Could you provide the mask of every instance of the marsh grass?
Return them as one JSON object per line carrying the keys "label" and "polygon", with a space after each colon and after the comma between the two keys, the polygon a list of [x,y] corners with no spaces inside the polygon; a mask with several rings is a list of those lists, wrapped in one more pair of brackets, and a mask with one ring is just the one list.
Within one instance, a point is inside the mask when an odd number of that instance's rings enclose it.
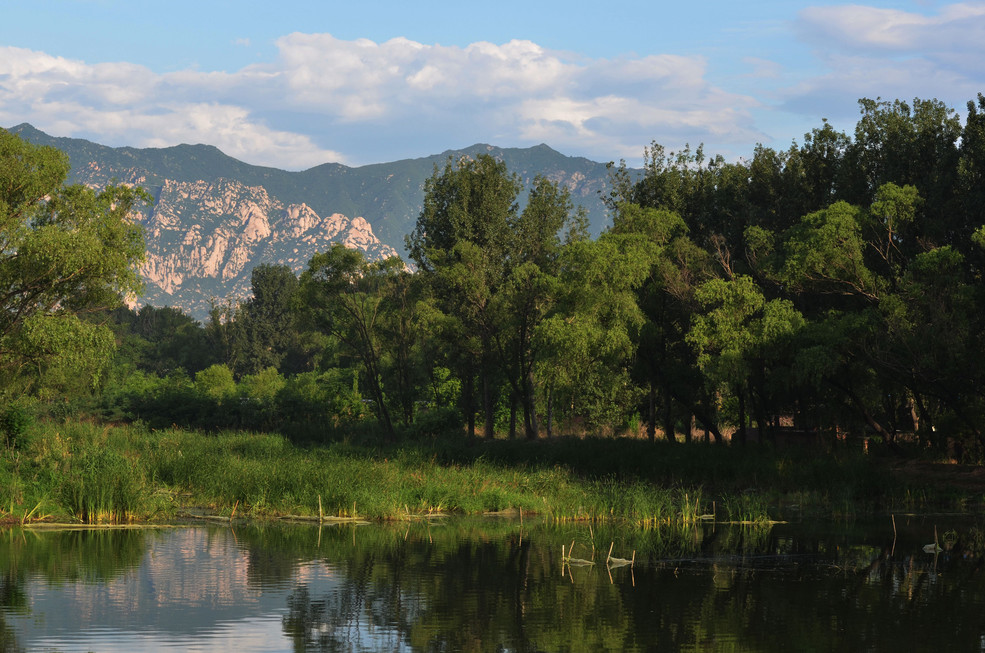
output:
{"label": "marsh grass", "polygon": [[24,433],[16,449],[8,447],[0,453],[0,514],[11,520],[40,504],[39,515],[67,516],[85,522],[174,519],[189,505],[226,517],[324,516],[400,520],[438,513],[480,514],[511,509],[544,516],[558,523],[621,521],[648,527],[675,525],[685,528],[717,511],[717,519],[762,523],[784,502],[825,514],[857,512],[906,495],[865,459],[797,453],[780,455],[767,449],[665,444],[633,440],[592,438],[529,442],[497,440],[492,442],[431,438],[389,446],[372,440],[360,445],[350,440],[300,445],[281,435],[238,431],[207,433],[176,428],[155,430],[140,425],[118,426],[66,421],[33,423]]}
{"label": "marsh grass", "polygon": [[71,514],[84,523],[120,523],[132,521],[137,518],[145,508],[145,496],[148,492],[148,487],[141,468],[133,460],[129,460],[120,452],[110,449],[83,450],[75,455],[65,469],[58,497],[63,505]]}
{"label": "marsh grass", "polygon": [[770,518],[769,501],[767,497],[761,493],[753,491],[734,495],[729,495],[723,498],[722,505],[726,518],[734,523],[752,524],[768,522]]}

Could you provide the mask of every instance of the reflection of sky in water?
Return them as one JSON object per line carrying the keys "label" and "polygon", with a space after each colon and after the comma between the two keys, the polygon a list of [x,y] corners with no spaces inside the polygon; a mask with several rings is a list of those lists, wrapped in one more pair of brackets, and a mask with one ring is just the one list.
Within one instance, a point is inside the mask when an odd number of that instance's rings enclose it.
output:
{"label": "reflection of sky in water", "polygon": [[[605,569],[605,565],[561,570],[560,546],[592,535],[587,526],[575,525],[559,535],[551,527],[519,535],[520,526],[496,523],[472,530],[467,523],[441,529],[423,525],[409,538],[410,526],[318,531],[302,527],[244,529],[192,528],[159,532],[143,531],[114,549],[106,532],[81,537],[38,534],[39,549],[31,549],[26,539],[0,541],[0,552],[11,564],[13,585],[0,575],[0,599],[11,605],[0,613],[0,651],[8,641],[26,650],[95,651],[287,651],[308,649],[363,651],[456,650],[560,650],[583,651],[704,650],[980,650],[985,583],[980,572],[985,529],[978,522],[950,527],[934,521],[896,518],[900,537],[884,519],[871,527],[793,524],[757,529],[711,523],[673,540],[666,531],[613,530],[613,538],[638,538],[623,551],[641,549],[634,568]],[[946,550],[935,556],[922,552],[938,525]],[[89,583],[74,578],[107,579]]]}
{"label": "reflection of sky in water", "polygon": [[[190,528],[171,531],[151,539],[139,567],[124,572],[105,583],[70,581],[52,583],[40,577],[29,578],[25,585],[27,609],[4,613],[6,624],[15,632],[18,645],[27,650],[92,651],[228,651],[236,653],[293,650],[292,640],[284,633],[283,620],[288,611],[287,598],[300,583],[306,586],[313,596],[337,595],[343,586],[334,569],[328,563],[288,561],[288,569],[271,578],[267,570],[253,571],[249,554],[236,541],[231,531]],[[357,614],[348,635],[371,649],[373,642],[383,642],[389,650],[404,650],[398,634],[391,629],[360,623],[364,620]]]}
{"label": "reflection of sky in water", "polygon": [[96,651],[108,653],[142,651],[200,651],[240,653],[288,650],[292,648],[289,639],[284,636],[281,624],[281,615],[273,614],[232,622],[215,623],[211,631],[193,635],[170,632],[138,632],[101,628],[92,628],[69,637],[65,636],[43,636],[33,639],[22,637],[19,643],[29,650]]}

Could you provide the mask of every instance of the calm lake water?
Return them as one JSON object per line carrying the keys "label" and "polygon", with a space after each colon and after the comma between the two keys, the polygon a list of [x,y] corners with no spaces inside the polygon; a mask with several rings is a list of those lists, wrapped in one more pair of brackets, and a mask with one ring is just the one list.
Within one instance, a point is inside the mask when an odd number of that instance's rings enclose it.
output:
{"label": "calm lake water", "polygon": [[[305,526],[301,525],[199,526],[162,529],[49,531],[14,529],[0,532],[0,651],[469,651],[985,651],[985,520],[940,515],[920,517],[896,516],[896,534],[889,516],[866,524],[780,524],[762,528],[705,524],[695,528],[650,530],[544,524],[502,519],[422,521],[392,525]],[[564,566],[561,552],[575,542],[574,558],[595,558],[595,566]],[[635,558],[635,564],[610,569],[604,563],[611,542],[615,558]],[[936,530],[941,553],[926,552]]]}

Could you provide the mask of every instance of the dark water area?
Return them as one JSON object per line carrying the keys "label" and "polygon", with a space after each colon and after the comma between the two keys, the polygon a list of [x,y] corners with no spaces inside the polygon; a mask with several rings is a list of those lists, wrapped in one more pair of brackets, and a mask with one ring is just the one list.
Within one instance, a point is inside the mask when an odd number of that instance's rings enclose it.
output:
{"label": "dark water area", "polygon": [[[800,523],[751,526],[712,524],[660,530],[553,524],[501,519],[451,519],[362,526],[249,525],[113,530],[9,530],[0,532],[0,651],[561,651],[985,651],[985,519],[968,516],[895,516],[861,524]],[[561,553],[574,543],[573,561],[594,559],[595,565],[566,564]],[[606,565],[610,544],[613,556],[635,563]]]}

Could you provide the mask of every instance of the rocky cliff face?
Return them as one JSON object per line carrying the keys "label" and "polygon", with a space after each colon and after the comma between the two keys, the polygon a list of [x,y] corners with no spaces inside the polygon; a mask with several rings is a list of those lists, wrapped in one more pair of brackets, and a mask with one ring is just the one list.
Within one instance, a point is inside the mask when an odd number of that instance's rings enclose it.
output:
{"label": "rocky cliff face", "polygon": [[248,186],[235,181],[221,179],[213,182],[181,182],[166,179],[158,192],[153,210],[137,218],[144,225],[148,256],[141,270],[146,288],[138,303],[177,306],[200,319],[204,318],[211,304],[246,298],[250,292],[250,278],[253,267],[262,263],[286,264],[299,274],[314,254],[328,249],[335,241],[363,251],[370,260],[395,255],[396,251],[378,240],[368,222],[360,217],[350,218],[338,213],[322,217],[305,204],[284,204],[260,186]]}
{"label": "rocky cliff face", "polygon": [[500,148],[482,144],[421,158],[352,168],[331,162],[305,171],[292,172],[245,164],[208,145],[181,145],[165,148],[112,148],[80,139],[52,137],[24,123],[11,129],[30,142],[57,147],[68,154],[72,165],[69,182],[101,187],[112,181],[143,186],[156,197],[155,207],[137,218],[146,228],[147,260],[142,269],[147,289],[136,303],[178,307],[199,319],[205,318],[212,301],[240,300],[249,294],[251,270],[260,263],[286,264],[299,273],[314,254],[337,242],[363,250],[370,259],[392,255],[403,246],[405,235],[412,231],[421,208],[425,180],[450,160],[486,154],[502,159],[528,189],[538,174],[569,188],[574,202],[587,210],[593,234],[601,232],[609,222],[602,198],[608,190],[610,171],[605,164],[565,156],[544,145],[528,148]]}

